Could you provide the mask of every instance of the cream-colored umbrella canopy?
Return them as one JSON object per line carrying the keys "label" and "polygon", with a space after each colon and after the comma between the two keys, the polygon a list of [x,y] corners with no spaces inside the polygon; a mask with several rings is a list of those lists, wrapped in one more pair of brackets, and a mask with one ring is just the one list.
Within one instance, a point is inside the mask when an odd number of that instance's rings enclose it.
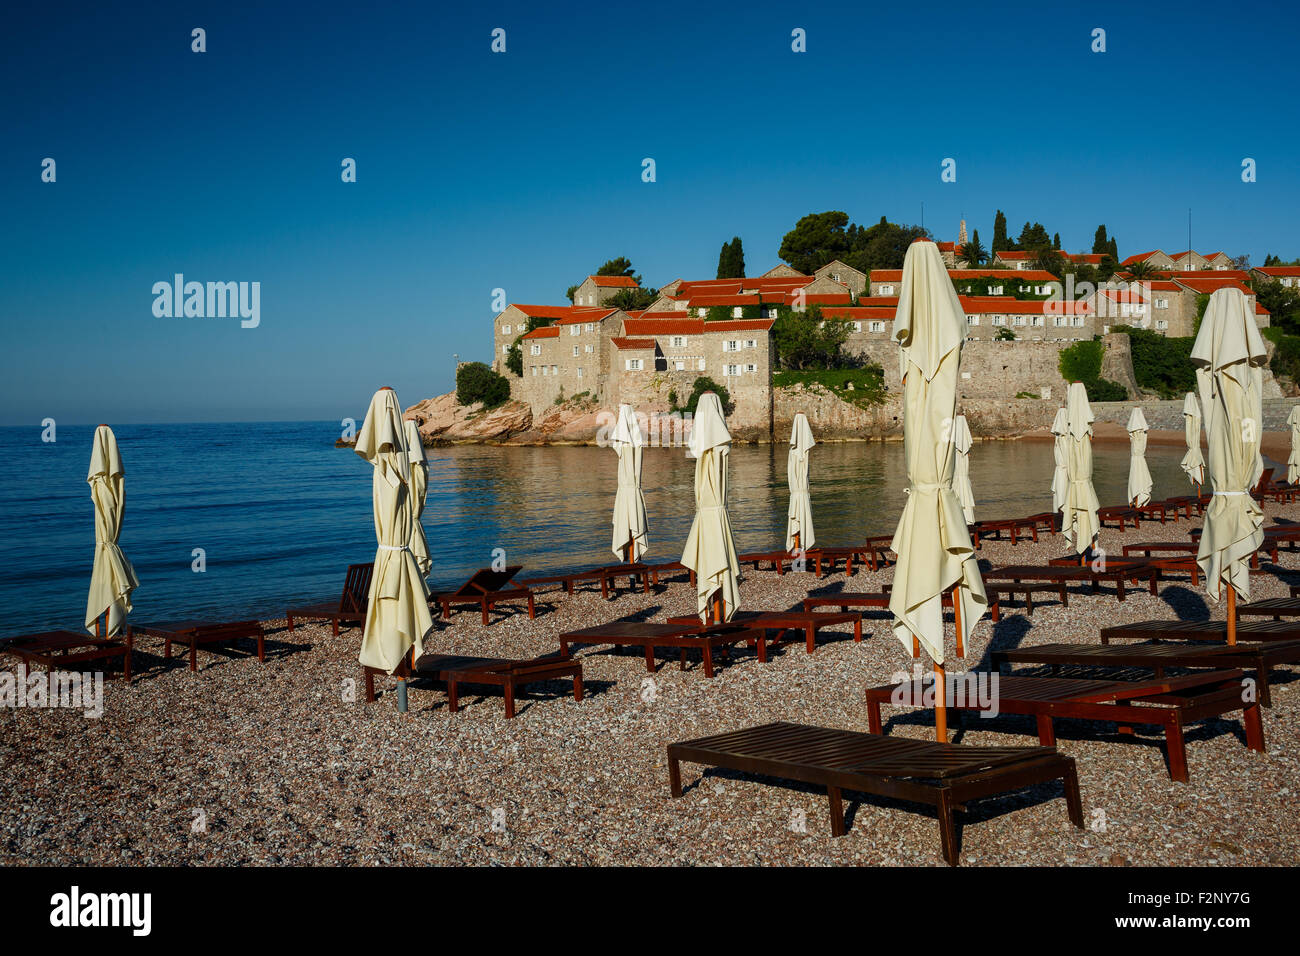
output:
{"label": "cream-colored umbrella canopy", "polygon": [[967,525],[974,523],[974,510],[975,502],[969,469],[969,453],[973,443],[972,437],[965,415],[957,415],[953,422],[953,441],[956,456],[954,466],[953,488],[961,505]]}
{"label": "cream-colored umbrella canopy", "polygon": [[414,512],[410,548],[421,574],[421,581],[425,580],[433,568],[425,531],[421,519],[425,507],[428,484],[428,472],[423,443],[416,422],[407,418],[404,423],[405,435],[410,463],[411,493]]}
{"label": "cream-colored umbrella canopy", "polygon": [[1073,545],[1077,553],[1082,554],[1093,544],[1100,529],[1098,514],[1099,504],[1092,481],[1092,454],[1091,441],[1094,419],[1083,383],[1075,382],[1070,385],[1067,401],[1067,420],[1066,449],[1067,481],[1061,532]]}
{"label": "cream-colored umbrella canopy", "polygon": [[115,435],[109,426],[100,424],[95,430],[87,479],[90,489],[94,513],[95,549],[84,624],[89,632],[94,633],[100,615],[106,615],[106,636],[114,636],[120,633],[132,606],[131,594],[139,585],[135,572],[118,544],[124,513],[124,472]]}
{"label": "cream-colored umbrella canopy", "polygon": [[796,534],[800,550],[806,551],[815,545],[815,536],[810,497],[809,474],[809,452],[816,444],[805,413],[797,413],[793,419],[787,467],[789,498],[787,533],[785,547],[788,552],[794,548]]}
{"label": "cream-colored umbrella canopy", "polygon": [[628,560],[637,561],[648,551],[647,518],[641,483],[642,457],[645,441],[632,405],[620,404],[615,428],[609,439],[618,457],[616,494],[612,518],[613,529],[612,550],[621,560],[626,555]]}
{"label": "cream-colored umbrella canopy", "polygon": [[1188,450],[1179,465],[1192,482],[1199,486],[1204,484],[1204,471],[1205,465],[1201,450],[1201,438],[1202,418],[1200,406],[1194,392],[1188,392],[1185,398],[1183,411],[1185,430],[1185,438]]}
{"label": "cream-colored umbrella canopy", "polygon": [[1220,599],[1224,583],[1232,587],[1241,598],[1250,599],[1248,560],[1263,541],[1263,513],[1250,494],[1263,469],[1260,451],[1262,412],[1262,370],[1268,358],[1246,295],[1235,289],[1219,289],[1212,294],[1192,350],[1208,446],[1208,477],[1214,493],[1206,509],[1197,560],[1205,575],[1207,594],[1214,603]]}
{"label": "cream-colored umbrella canopy", "polygon": [[938,665],[944,661],[942,594],[955,587],[959,604],[963,644],[988,605],[962,507],[953,489],[955,450],[952,433],[961,350],[965,337],[965,315],[935,243],[918,240],[907,251],[894,328],[899,345],[904,394],[904,451],[909,483],[906,501],[891,545],[897,556],[890,606],[895,634],[910,651],[915,638]]}
{"label": "cream-colored umbrella canopy", "polygon": [[1147,444],[1148,426],[1141,408],[1133,407],[1126,428],[1130,437],[1130,464],[1127,489],[1127,501],[1140,507],[1150,503],[1153,480],[1144,457]]}
{"label": "cream-colored umbrella canopy", "polygon": [[382,388],[373,396],[354,451],[373,466],[372,500],[377,546],[359,662],[392,674],[413,645],[418,659],[423,654],[423,638],[433,627],[423,578],[410,544],[415,520],[415,506],[410,455],[397,394],[390,388]]}
{"label": "cream-colored umbrella canopy", "polygon": [[696,459],[694,488],[696,512],[682,556],[682,564],[695,572],[697,585],[697,608],[703,621],[709,622],[709,600],[715,595],[720,596],[724,604],[724,619],[730,620],[740,604],[738,585],[739,566],[726,508],[730,435],[727,429],[720,401],[714,393],[706,392],[700,397],[692,425],[688,454]]}
{"label": "cream-colored umbrella canopy", "polygon": [[1294,484],[1300,476],[1300,404],[1292,407],[1287,419],[1287,423],[1290,428],[1291,445],[1287,465],[1287,482]]}
{"label": "cream-colored umbrella canopy", "polygon": [[1067,410],[1063,405],[1057,411],[1051,430],[1054,436],[1053,446],[1054,464],[1052,484],[1053,512],[1059,512],[1063,509],[1068,490],[1068,474],[1069,436]]}

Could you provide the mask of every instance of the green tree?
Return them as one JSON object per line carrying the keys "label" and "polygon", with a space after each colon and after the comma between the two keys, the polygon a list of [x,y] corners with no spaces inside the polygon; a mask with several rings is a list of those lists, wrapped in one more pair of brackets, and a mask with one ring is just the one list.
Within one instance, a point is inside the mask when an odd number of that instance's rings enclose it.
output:
{"label": "green tree", "polygon": [[733,237],[732,241],[723,243],[720,252],[716,277],[720,279],[737,278],[743,278],[745,274],[745,267],[742,240],[738,237]]}
{"label": "green tree", "polygon": [[623,288],[618,290],[606,300],[605,306],[609,308],[617,308],[626,311],[635,311],[644,310],[657,299],[658,293],[656,289],[637,288]]}
{"label": "green tree", "polygon": [[1036,222],[1031,226],[1029,222],[1025,222],[1023,229],[1017,242],[1017,248],[1027,251],[1035,251],[1052,247],[1052,240],[1048,235],[1044,226],[1040,223]]}
{"label": "green tree", "polygon": [[1128,272],[1133,279],[1149,279],[1156,275],[1159,271],[1150,261],[1140,260],[1132,263],[1124,267],[1124,271]]}
{"label": "green tree", "polygon": [[841,319],[824,319],[819,305],[811,305],[801,312],[785,306],[778,307],[777,315],[772,328],[772,340],[777,356],[777,365],[782,368],[800,370],[837,368],[845,364],[841,349],[849,334],[849,324]]}
{"label": "green tree", "polygon": [[928,238],[929,234],[923,227],[889,222],[883,215],[878,223],[870,227],[850,226],[847,232],[850,244],[849,254],[839,257],[847,264],[865,273],[875,269],[897,269],[902,268],[906,253],[911,244],[918,239]]}
{"label": "green tree", "polygon": [[607,261],[596,270],[595,275],[602,276],[617,276],[633,278],[638,285],[641,283],[641,276],[636,274],[631,262],[625,257],[621,256]]}
{"label": "green tree", "polygon": [[1005,214],[1000,209],[996,211],[991,251],[995,253],[1011,249],[1007,229],[1007,222]]}
{"label": "green tree", "polygon": [[848,215],[840,210],[804,215],[783,238],[778,255],[795,269],[808,275],[835,259],[844,259],[850,248],[846,227],[850,221]]}
{"label": "green tree", "polygon": [[506,366],[511,372],[517,376],[522,377],[523,373],[522,351],[517,338],[511,345],[507,353]]}
{"label": "green tree", "polygon": [[1098,226],[1094,236],[1094,241],[1091,250],[1093,254],[1106,254],[1109,250],[1109,246],[1107,238],[1107,229],[1104,223]]}
{"label": "green tree", "polygon": [[1052,248],[1059,251],[1062,247],[1059,233],[1054,233],[1052,243]]}
{"label": "green tree", "polygon": [[578,287],[577,285],[571,285],[566,292],[566,296],[572,304],[574,300],[575,294]]}
{"label": "green tree", "polygon": [[1270,325],[1292,335],[1300,335],[1300,289],[1295,286],[1288,287],[1277,281],[1258,281],[1256,285],[1256,301],[1271,313]]}
{"label": "green tree", "polygon": [[467,406],[480,402],[489,408],[498,406],[510,398],[510,386],[508,380],[482,362],[469,362],[458,366],[456,378],[457,386],[456,393],[458,405]]}
{"label": "green tree", "polygon": [[1118,264],[1119,260],[1116,238],[1112,237],[1109,239],[1108,252],[1113,261]]}
{"label": "green tree", "polygon": [[700,397],[707,392],[712,392],[718,397],[723,409],[724,415],[730,415],[734,410],[734,404],[726,387],[705,376],[699,376],[694,380],[692,390],[685,405],[678,406],[676,392],[671,392],[669,396],[671,410],[675,412],[695,414]]}
{"label": "green tree", "polygon": [[959,257],[967,262],[969,267],[975,268],[981,265],[989,259],[988,251],[982,246],[977,228],[969,240],[959,249]]}

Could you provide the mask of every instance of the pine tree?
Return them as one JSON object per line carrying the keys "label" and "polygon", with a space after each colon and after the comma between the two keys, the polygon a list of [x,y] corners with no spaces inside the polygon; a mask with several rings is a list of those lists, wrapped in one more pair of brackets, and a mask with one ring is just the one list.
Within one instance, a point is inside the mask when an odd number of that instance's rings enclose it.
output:
{"label": "pine tree", "polygon": [[1054,233],[1053,240],[1053,248],[1057,250],[1061,250],[1061,242],[1059,233]]}
{"label": "pine tree", "polygon": [[996,213],[994,227],[994,232],[991,250],[996,253],[1010,248],[1008,241],[1007,228],[1007,221],[1003,212],[999,209]]}
{"label": "pine tree", "polygon": [[1095,232],[1093,245],[1091,250],[1093,254],[1105,254],[1109,251],[1109,247],[1107,239],[1107,230],[1105,224],[1100,224]]}
{"label": "pine tree", "polygon": [[1117,243],[1114,237],[1109,238],[1108,252],[1112,259],[1117,263],[1119,262]]}

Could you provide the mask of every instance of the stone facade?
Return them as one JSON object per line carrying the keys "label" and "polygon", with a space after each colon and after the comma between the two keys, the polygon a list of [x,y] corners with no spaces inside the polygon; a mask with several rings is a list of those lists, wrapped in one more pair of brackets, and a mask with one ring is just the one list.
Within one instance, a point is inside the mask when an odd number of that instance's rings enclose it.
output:
{"label": "stone facade", "polygon": [[625,290],[639,288],[638,283],[630,277],[620,276],[597,276],[593,275],[588,277],[576,288],[573,300],[575,306],[592,308],[606,305],[618,293]]}
{"label": "stone facade", "polygon": [[818,278],[827,278],[846,287],[855,296],[859,295],[866,289],[868,276],[864,273],[838,260],[834,260],[813,273]]}

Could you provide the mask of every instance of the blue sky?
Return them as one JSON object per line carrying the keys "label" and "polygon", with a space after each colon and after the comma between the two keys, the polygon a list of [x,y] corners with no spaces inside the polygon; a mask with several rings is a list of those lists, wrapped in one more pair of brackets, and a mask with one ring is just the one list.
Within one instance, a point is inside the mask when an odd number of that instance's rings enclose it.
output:
{"label": "blue sky", "polygon": [[[1284,6],[1085,4],[631,4],[320,4],[310,6],[213,4],[29,5],[9,12],[0,45],[0,309],[6,357],[0,383],[0,423],[319,419],[361,415],[376,386],[393,385],[406,405],[452,387],[454,357],[491,361],[491,290],[505,288],[509,301],[563,303],[564,290],[613,256],[628,255],[649,285],[713,275],[720,243],[741,235],[751,275],[773,266],[782,234],[805,213],[842,208],[857,222],[921,220],[942,239],[955,239],[960,215],[990,243],[995,208],[1005,209],[1013,236],[1025,220],[1040,220],[1071,251],[1089,249],[1096,224],[1105,221],[1124,254],[1186,247],[1188,206],[1193,208],[1193,246],[1203,251],[1300,256],[1300,135],[1294,124],[1300,14]],[[189,280],[261,282],[261,326],[242,330],[237,319],[155,318],[151,286],[180,272]],[[207,29],[207,53],[191,53],[191,28]],[[357,159],[358,182],[340,182],[342,158]],[[507,53],[489,52],[493,27],[506,29]],[[940,183],[943,158],[957,159],[957,183]],[[1092,28],[1107,29],[1107,52],[1090,52]],[[1258,182],[1241,183],[1242,158],[1257,160]],[[57,183],[40,182],[43,158],[57,160]],[[793,28],[807,30],[807,53],[791,52]],[[657,182],[641,182],[642,158],[656,159]]]}

